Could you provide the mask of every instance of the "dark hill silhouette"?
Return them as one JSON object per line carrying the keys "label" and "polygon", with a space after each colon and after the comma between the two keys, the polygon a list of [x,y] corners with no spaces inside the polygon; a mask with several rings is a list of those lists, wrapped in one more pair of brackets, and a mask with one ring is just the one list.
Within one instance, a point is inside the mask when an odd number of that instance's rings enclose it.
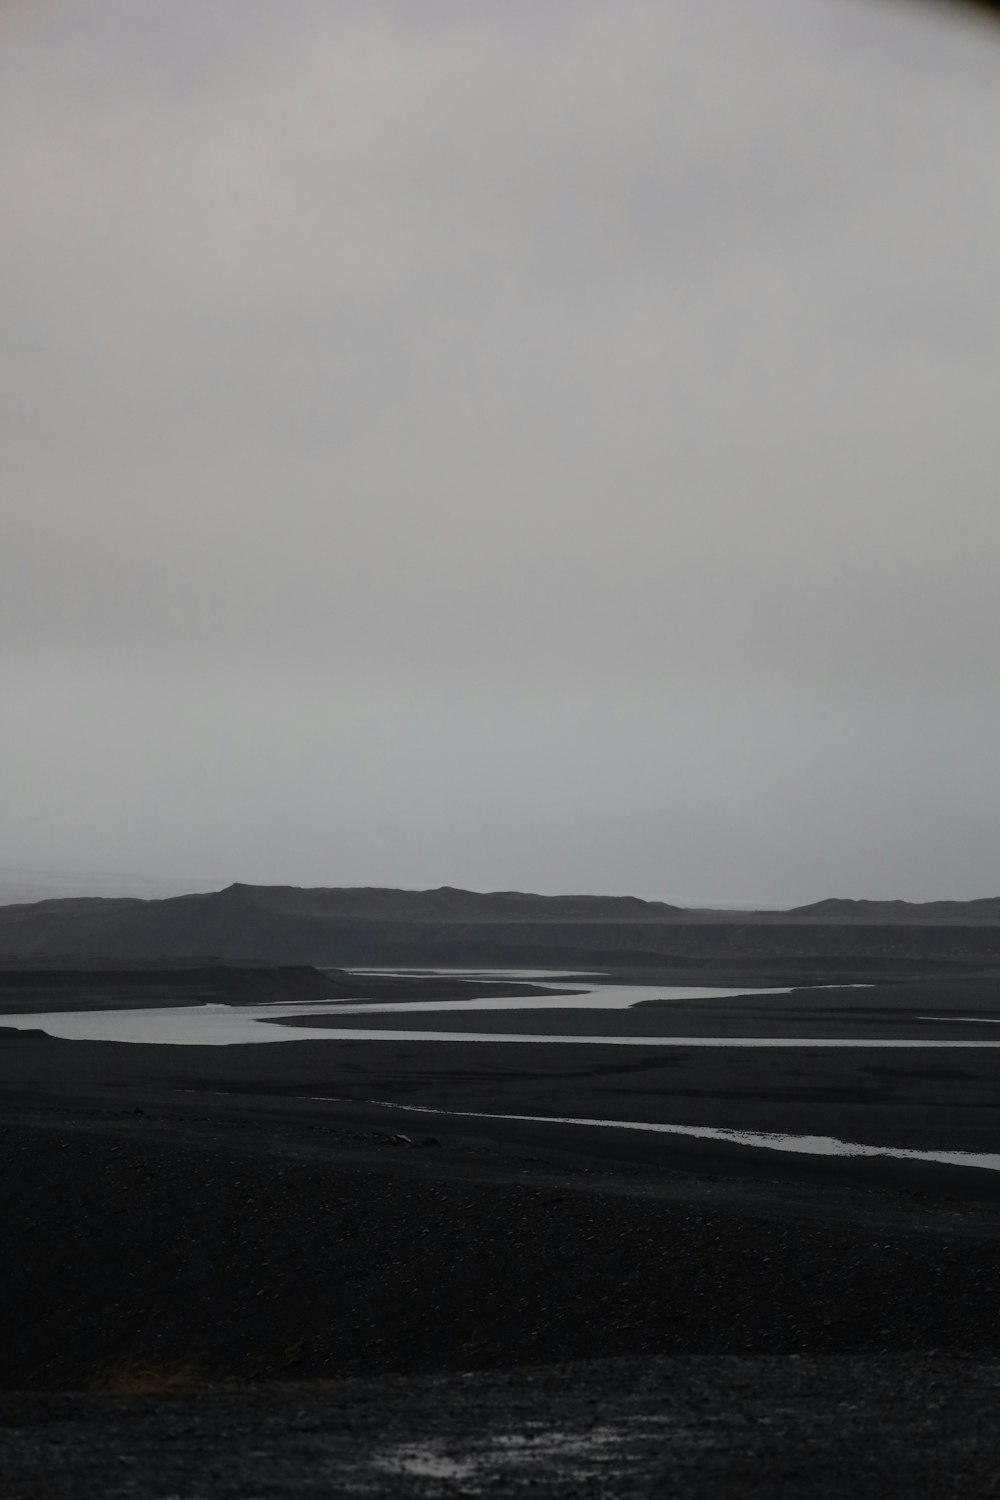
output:
{"label": "dark hill silhouette", "polygon": [[323,966],[459,965],[615,967],[811,974],[847,976],[954,964],[1000,966],[1000,899],[931,903],[826,901],[784,912],[724,912],[692,910],[636,898],[577,895],[551,897],[518,892],[479,893],[446,887],[423,892],[373,888],[306,888],[236,884],[221,891],[156,900],[129,898],[71,898],[0,907],[0,963],[34,965],[178,963],[308,964]]}
{"label": "dark hill silhouette", "polygon": [[816,921],[863,923],[875,922],[879,923],[958,924],[1000,924],[1000,896],[966,901],[940,901],[917,903],[896,900],[880,901],[833,898],[789,910],[784,915],[789,918],[805,918]]}

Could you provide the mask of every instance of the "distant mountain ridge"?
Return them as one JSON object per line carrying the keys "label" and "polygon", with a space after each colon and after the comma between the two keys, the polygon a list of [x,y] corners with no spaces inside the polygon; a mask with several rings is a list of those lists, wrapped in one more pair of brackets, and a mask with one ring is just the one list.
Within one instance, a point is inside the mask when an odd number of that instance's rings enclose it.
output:
{"label": "distant mountain ridge", "polygon": [[792,908],[781,914],[787,918],[806,917],[811,920],[862,923],[873,922],[884,923],[913,922],[932,925],[957,923],[963,925],[1000,924],[1000,896],[962,901],[937,900],[932,902],[916,903],[899,900],[878,901],[831,898],[804,906]]}
{"label": "distant mountain ridge", "polygon": [[577,966],[666,965],[695,968],[711,963],[821,965],[861,957],[867,965],[897,962],[1000,963],[1000,898],[924,903],[827,900],[785,911],[731,912],[690,909],[633,897],[547,896],[511,891],[484,893],[445,887],[420,892],[381,888],[307,888],[234,884],[221,891],[150,900],[136,897],[74,897],[0,907],[0,963],[200,963],[313,964],[321,966]]}

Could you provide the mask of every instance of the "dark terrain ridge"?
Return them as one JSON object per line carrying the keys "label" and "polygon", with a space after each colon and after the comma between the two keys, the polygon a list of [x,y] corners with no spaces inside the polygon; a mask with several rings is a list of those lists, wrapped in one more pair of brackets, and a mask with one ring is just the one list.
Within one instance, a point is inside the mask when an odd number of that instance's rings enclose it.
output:
{"label": "dark terrain ridge", "polygon": [[222,891],[157,900],[130,898],[71,898],[0,907],[0,959],[6,966],[246,963],[278,965],[479,966],[650,969],[692,974],[730,969],[765,979],[777,973],[848,979],[969,968],[1000,969],[1000,899],[931,903],[826,901],[784,912],[741,913],[692,910],[627,897],[543,896],[512,892],[476,893],[446,887],[432,891],[267,887],[236,884]]}

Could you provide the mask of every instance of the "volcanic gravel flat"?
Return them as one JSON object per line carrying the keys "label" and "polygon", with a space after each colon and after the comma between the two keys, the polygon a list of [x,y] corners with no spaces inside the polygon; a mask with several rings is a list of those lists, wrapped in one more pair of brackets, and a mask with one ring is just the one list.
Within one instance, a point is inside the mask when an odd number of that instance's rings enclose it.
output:
{"label": "volcanic gravel flat", "polygon": [[[995,1152],[1000,1084],[993,1053],[782,1050],[663,1048],[322,1039],[205,1048],[57,1040],[38,1031],[0,1031],[0,1187],[5,1233],[0,1239],[0,1388],[23,1393],[0,1398],[0,1496],[36,1500],[99,1494],[187,1500],[321,1493],[693,1495],[987,1495],[1000,1472],[995,1415],[1000,1337],[1000,1175],[919,1162],[793,1158],[725,1143],[538,1122],[556,1114],[812,1133],[877,1143]],[[987,1027],[998,1005],[990,982],[940,982],[715,1001],[713,1017],[684,1001],[638,1007],[669,1025],[787,1029],[807,1009],[809,1024],[924,1036]],[[145,1388],[198,1387],[170,1399],[107,1393]],[[458,1117],[460,1110],[529,1115],[520,1122]],[[438,1011],[413,1022],[438,1028]]]}

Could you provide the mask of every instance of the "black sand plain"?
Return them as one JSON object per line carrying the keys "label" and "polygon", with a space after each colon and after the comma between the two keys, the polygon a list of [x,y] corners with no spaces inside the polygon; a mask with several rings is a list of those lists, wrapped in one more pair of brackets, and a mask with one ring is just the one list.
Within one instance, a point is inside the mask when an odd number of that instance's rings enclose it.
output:
{"label": "black sand plain", "polygon": [[[4,1496],[378,1494],[1000,1494],[1000,1173],[887,1158],[814,1157],[644,1132],[473,1118],[401,1108],[632,1120],[809,1134],[922,1150],[995,1152],[1000,1082],[997,1050],[880,1050],[880,1038],[999,1039],[1000,987],[992,978],[943,978],[611,1011],[418,1011],[404,1018],[408,1030],[564,1033],[563,1043],[323,1039],[228,1047],[162,1046],[57,1040],[40,1032],[0,1030],[4,1335],[0,1357],[0,1491]],[[572,1035],[864,1037],[874,1045],[850,1050],[579,1045]],[[294,980],[254,979],[238,998],[268,1002],[286,982],[290,1029],[317,991],[300,970]],[[331,1026],[400,1029],[399,1014],[325,1018]],[[7,1013],[29,1010],[18,981],[0,999]],[[187,976],[173,974],[175,1004],[190,1001]]]}

